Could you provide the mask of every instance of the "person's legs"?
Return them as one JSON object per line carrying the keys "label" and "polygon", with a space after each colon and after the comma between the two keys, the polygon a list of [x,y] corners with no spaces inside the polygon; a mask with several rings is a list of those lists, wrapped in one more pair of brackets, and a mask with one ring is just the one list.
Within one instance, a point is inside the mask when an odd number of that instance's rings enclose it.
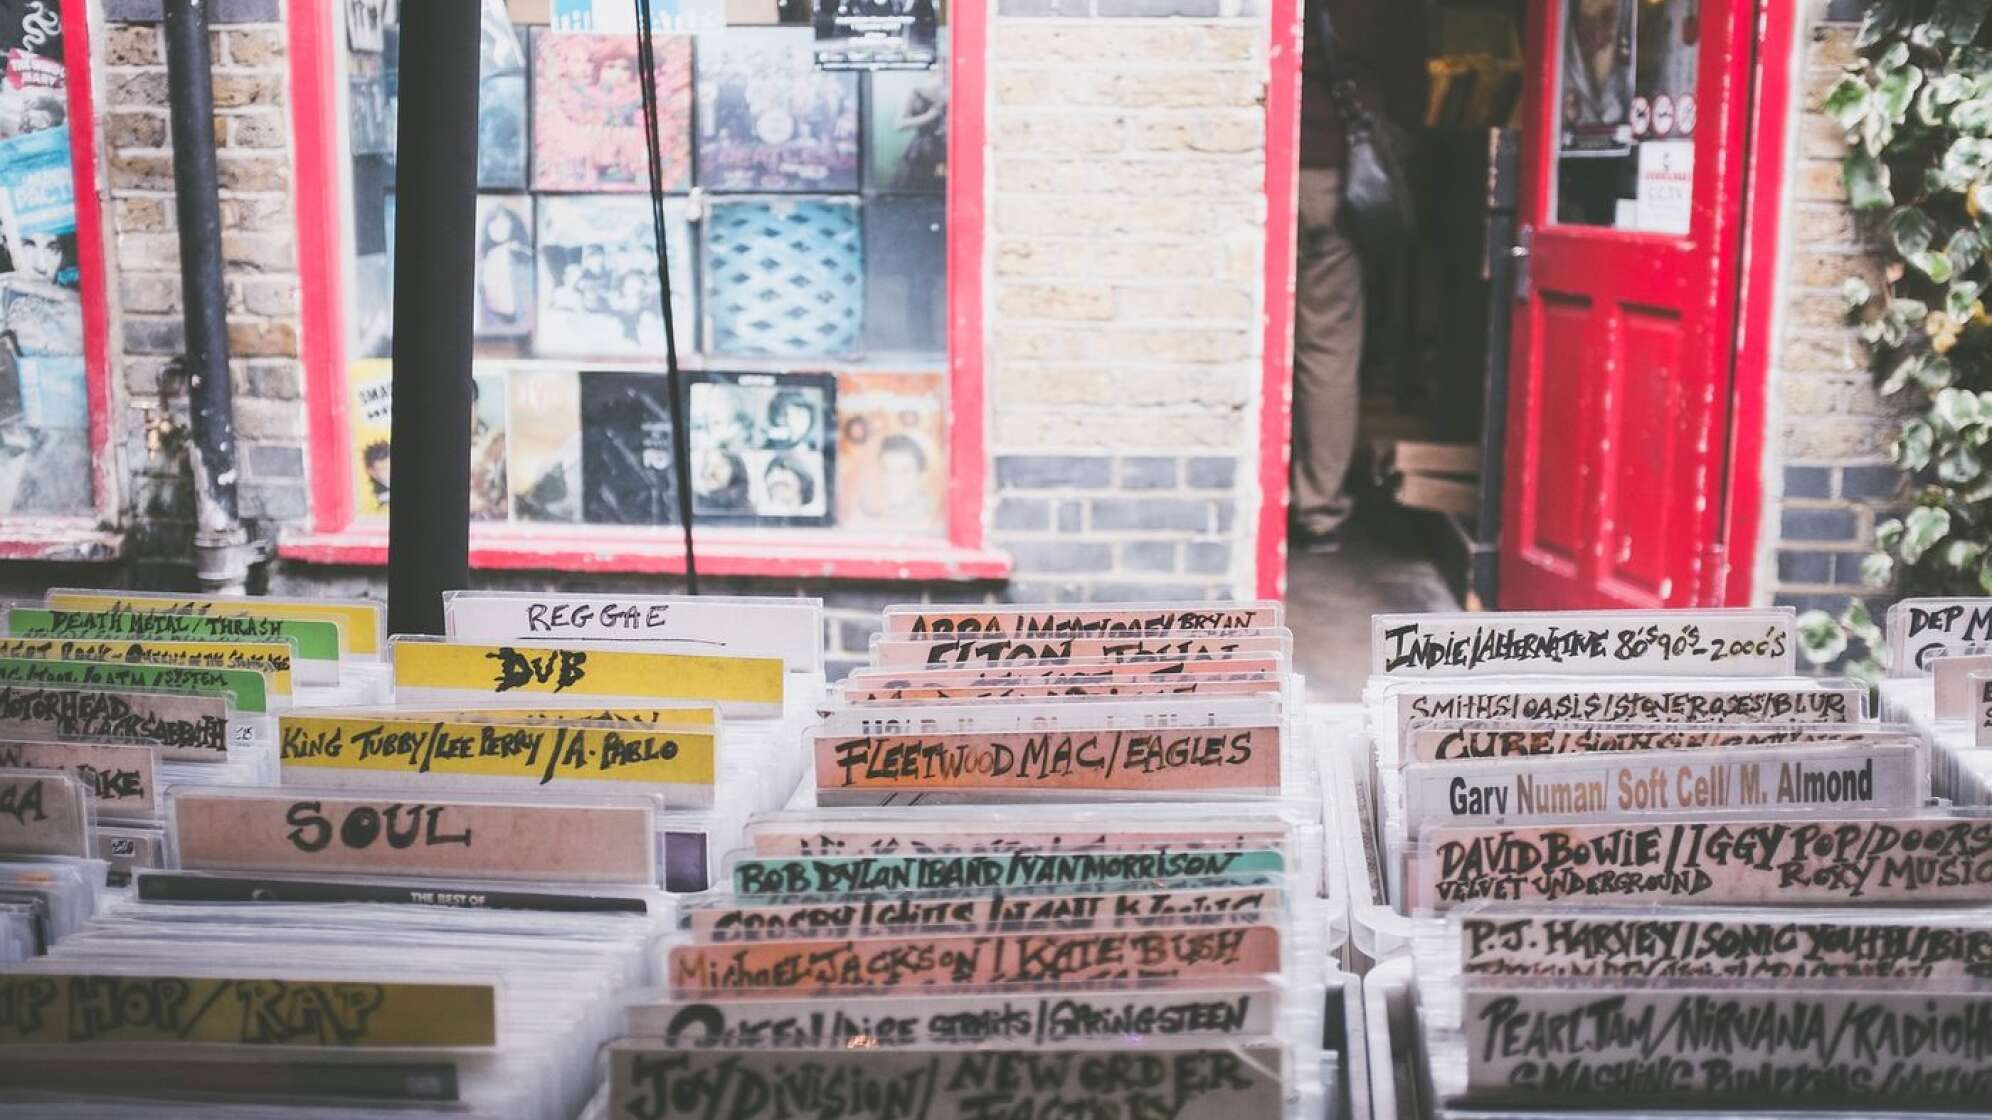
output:
{"label": "person's legs", "polygon": [[1352,509],[1343,487],[1354,452],[1360,399],[1359,377],[1363,332],[1364,300],[1361,265],[1354,247],[1336,224],[1340,203],[1340,175],[1334,171],[1303,169],[1300,176],[1298,246],[1295,303],[1293,514],[1298,527],[1305,535],[1318,537],[1337,531]]}

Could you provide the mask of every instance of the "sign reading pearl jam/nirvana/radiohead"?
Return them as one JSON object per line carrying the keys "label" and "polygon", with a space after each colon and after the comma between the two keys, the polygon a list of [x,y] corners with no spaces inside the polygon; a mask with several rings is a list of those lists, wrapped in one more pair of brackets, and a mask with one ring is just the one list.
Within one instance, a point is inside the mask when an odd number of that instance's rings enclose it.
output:
{"label": "sign reading pearl jam/nirvana/radiohead", "polygon": [[698,185],[706,191],[771,191],[850,192],[859,188],[858,76],[816,69],[810,32],[804,29],[770,28],[753,30],[736,29],[700,42],[698,54]]}
{"label": "sign reading pearl jam/nirvana/radiohead", "polygon": [[835,379],[829,374],[710,374],[698,375],[689,386],[693,501],[697,520],[715,523],[779,525],[828,525],[836,508],[833,494],[836,423]]}

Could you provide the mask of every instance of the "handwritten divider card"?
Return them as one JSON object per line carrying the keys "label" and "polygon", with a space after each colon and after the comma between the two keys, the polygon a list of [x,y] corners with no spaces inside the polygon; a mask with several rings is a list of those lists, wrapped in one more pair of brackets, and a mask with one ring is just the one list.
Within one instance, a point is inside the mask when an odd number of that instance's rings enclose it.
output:
{"label": "handwritten divider card", "polygon": [[965,994],[924,993],[916,998],[834,992],[820,996],[696,999],[632,1004],[626,1011],[626,1033],[635,1039],[655,1040],[677,1048],[824,1049],[972,1044],[1039,1048],[1121,1040],[1129,1035],[1165,1039],[1269,1037],[1278,1027],[1282,990],[1267,978],[1247,977],[1230,980],[1163,983],[1092,991],[1063,986],[1054,990]]}
{"label": "handwritten divider card", "polygon": [[481,701],[476,704],[427,708],[408,706],[315,709],[311,714],[442,721],[463,719],[474,713],[491,718],[536,723],[559,723],[568,722],[699,728],[716,728],[721,720],[715,704],[686,704],[663,707],[640,705],[590,703],[583,698],[550,705]]}
{"label": "handwritten divider card", "polygon": [[1246,676],[1280,676],[1284,667],[1280,657],[1269,655],[1254,657],[1197,658],[1185,656],[1126,661],[1103,658],[1053,661],[1041,664],[1029,661],[961,668],[921,666],[896,669],[858,669],[845,678],[845,684],[876,691],[910,687],[1005,686],[1051,686],[1108,682],[1146,682],[1161,678],[1188,678]]}
{"label": "handwritten divider card", "polygon": [[1110,806],[1077,807],[1061,804],[1042,813],[1025,806],[1006,806],[1000,817],[965,817],[960,813],[898,807],[888,810],[799,811],[792,814],[763,814],[747,823],[744,840],[754,856],[797,856],[926,855],[959,853],[1030,854],[1068,850],[1269,849],[1296,857],[1303,846],[1319,843],[1312,821],[1296,822],[1281,807],[1237,802],[1214,808],[1148,805],[1133,820]]}
{"label": "handwritten divider card", "polygon": [[1763,610],[1511,612],[1452,614],[1388,614],[1371,616],[1371,672],[1396,677],[1449,677],[1475,675],[1701,676],[1768,677],[1790,676],[1795,669],[1794,613],[1789,607]]}
{"label": "handwritten divider card", "polygon": [[1285,893],[1276,886],[1192,886],[1137,890],[1125,883],[1123,890],[1095,894],[1083,886],[994,890],[979,895],[912,898],[887,894],[832,898],[796,903],[760,903],[758,899],[722,897],[689,901],[681,906],[686,929],[699,939],[714,942],[839,935],[889,936],[920,931],[993,932],[1013,928],[1090,930],[1200,924],[1257,924],[1276,921],[1285,914]]}
{"label": "handwritten divider card", "polygon": [[1411,899],[1441,912],[1471,900],[1704,903],[1730,905],[1928,904],[1983,903],[1992,889],[1992,818],[1915,817],[1843,819],[1812,815],[1732,821],[1680,821],[1667,823],[1441,827],[1427,830],[1411,869]]}
{"label": "handwritten divider card", "polygon": [[292,647],[289,641],[212,643],[189,641],[134,640],[83,640],[24,638],[0,638],[0,659],[91,662],[192,669],[257,672],[264,676],[270,695],[287,699],[293,691]]}
{"label": "handwritten divider card", "polygon": [[657,651],[778,659],[795,672],[818,673],[822,667],[822,607],[819,599],[710,596],[619,596],[483,591],[445,592],[445,636],[455,641],[492,645],[521,641],[583,645],[604,642]]}
{"label": "handwritten divider card", "polygon": [[340,655],[338,626],[330,621],[243,617],[223,617],[140,611],[76,611],[15,607],[6,611],[6,625],[9,636],[102,641],[150,639],[212,643],[287,643],[294,652],[293,668],[302,684],[338,684]]}
{"label": "handwritten divider card", "polygon": [[98,817],[123,819],[155,817],[158,812],[159,779],[158,775],[159,747],[147,744],[26,742],[0,739],[0,771],[23,769],[69,773],[95,803]]}
{"label": "handwritten divider card", "polygon": [[226,695],[198,695],[148,691],[0,685],[0,737],[29,740],[146,742],[159,745],[163,761],[208,761],[224,758],[230,742],[231,702]]}
{"label": "handwritten divider card", "polygon": [[390,643],[397,702],[427,706],[478,696],[652,701],[712,701],[726,714],[773,717],[782,713],[784,687],[782,662],[776,659],[673,654],[597,647],[532,644],[480,645],[396,636]]}
{"label": "handwritten divider card", "polygon": [[1968,679],[1971,673],[1992,672],[1992,654],[1947,654],[1929,659],[1926,663],[1933,683],[1934,713],[1938,721],[1968,720],[1973,699]]}
{"label": "handwritten divider card", "polygon": [[492,984],[324,977],[309,973],[222,975],[151,971],[85,972],[34,971],[0,974],[0,1005],[12,1012],[0,1017],[0,1048],[153,1045],[345,1050],[490,1048],[496,1045],[496,993]]}
{"label": "handwritten divider card", "polygon": [[1512,721],[1417,720],[1410,725],[1404,747],[1404,763],[1465,761],[1474,759],[1519,758],[1638,751],[1680,751],[1768,746],[1809,747],[1897,742],[1921,743],[1920,735],[1906,724],[1838,724],[1722,727],[1673,724],[1623,724],[1531,723]]}
{"label": "handwritten divider card", "polygon": [[1653,1106],[1868,1109],[1981,1108],[1992,1095],[1992,990],[1986,985],[1908,990],[1851,986],[1822,990],[1698,982],[1616,982],[1606,990],[1488,978],[1475,981],[1464,995],[1460,1078],[1448,1104],[1622,1107],[1628,1098]]}
{"label": "handwritten divider card", "polygon": [[1992,671],[1972,673],[1968,675],[1969,687],[1973,698],[1970,716],[1973,746],[1981,747],[1992,746]]}
{"label": "handwritten divider card", "polygon": [[280,762],[285,784],[391,784],[402,791],[429,788],[584,787],[654,795],[665,808],[706,808],[712,806],[717,742],[711,729],[637,727],[629,724],[533,723],[504,719],[502,709],[488,719],[431,720],[317,715],[304,711],[279,718]]}
{"label": "handwritten divider card", "polygon": [[1992,643],[1992,598],[1904,598],[1890,606],[1885,616],[1885,633],[1890,655],[1890,675],[1899,677],[1925,675],[1931,659]]}
{"label": "handwritten divider card", "polygon": [[1262,884],[1276,881],[1288,868],[1284,856],[1272,850],[1194,851],[1170,852],[1075,852],[775,858],[745,858],[734,861],[731,878],[737,896],[842,895],[881,891],[992,890],[1022,888],[1065,888],[1109,884],[1152,886],[1183,882]]}
{"label": "handwritten divider card", "polygon": [[60,856],[86,858],[92,855],[93,808],[84,787],[68,775],[55,770],[0,770],[0,857]]}
{"label": "handwritten divider card", "polygon": [[[1305,1069],[1287,1070],[1286,1052],[1277,1045],[1168,1044],[1145,1038],[1138,1045],[1068,1046],[1054,1050],[961,1048],[811,1051],[744,1049],[680,1049],[638,1039],[614,1043],[608,1050],[609,1114],[627,1120],[708,1120],[713,1117],[808,1116],[894,1117],[900,1120],[988,1120],[995,1117],[1112,1117],[1184,1120],[1281,1120],[1300,1113],[1287,1110],[1288,1079],[1306,1077]],[[865,1111],[847,1111],[859,1100]]]}
{"label": "handwritten divider card", "polygon": [[884,669],[993,666],[1020,661],[1060,662],[1094,660],[1133,662],[1168,659],[1291,658],[1291,634],[1282,628],[1215,635],[1165,632],[1096,638],[1001,634],[953,638],[916,639],[883,638],[875,640],[871,650],[873,666]]}
{"label": "handwritten divider card", "polygon": [[441,879],[649,885],[655,882],[654,808],[648,803],[469,800],[465,798],[373,799],[293,790],[179,788],[168,792],[169,810],[177,867],[188,870],[428,877]]}
{"label": "handwritten divider card", "polygon": [[893,637],[925,637],[938,635],[1033,634],[1056,636],[1108,636],[1131,633],[1216,632],[1277,628],[1284,625],[1283,604],[1275,600],[1248,602],[1200,604],[1136,604],[1112,608],[1074,608],[1068,605],[1022,604],[980,607],[900,605],[887,607],[883,613],[883,634]]}
{"label": "handwritten divider card", "polygon": [[44,599],[49,608],[71,611],[185,614],[223,619],[269,619],[283,621],[328,622],[337,626],[342,654],[348,659],[377,660],[385,648],[385,605],[365,600],[211,596],[69,589],[54,589]]}
{"label": "handwritten divider card", "polygon": [[132,664],[95,661],[67,661],[32,658],[0,658],[0,686],[64,686],[97,690],[132,691],[225,697],[236,711],[251,715],[262,715],[272,708],[268,677],[260,671]]}

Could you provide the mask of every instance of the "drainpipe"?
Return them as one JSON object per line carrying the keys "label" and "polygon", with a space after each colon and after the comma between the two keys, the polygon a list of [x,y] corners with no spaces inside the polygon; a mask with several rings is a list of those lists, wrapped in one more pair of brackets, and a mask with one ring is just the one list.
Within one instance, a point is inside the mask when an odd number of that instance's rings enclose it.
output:
{"label": "drainpipe", "polygon": [[207,0],[166,0],[164,24],[186,351],[182,364],[187,377],[192,439],[189,453],[194,478],[197,525],[194,540],[196,576],[204,591],[242,593],[252,564],[260,558],[240,519],[237,500],[238,450],[234,433],[217,178]]}

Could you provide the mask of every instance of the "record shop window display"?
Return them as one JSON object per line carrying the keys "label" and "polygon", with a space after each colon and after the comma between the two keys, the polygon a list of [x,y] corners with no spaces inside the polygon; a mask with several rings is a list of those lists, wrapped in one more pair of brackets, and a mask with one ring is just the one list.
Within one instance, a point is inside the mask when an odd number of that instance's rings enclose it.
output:
{"label": "record shop window display", "polygon": [[[674,330],[689,389],[690,487],[699,524],[859,531],[871,535],[944,537],[947,466],[945,293],[948,58],[929,71],[821,71],[809,26],[719,26],[657,35],[655,53]],[[635,33],[511,23],[503,0],[484,0],[479,112],[471,515],[475,524],[675,526],[678,504]],[[358,519],[383,520],[393,497],[389,441],[398,5],[388,4],[362,19],[349,4],[343,33],[349,264],[346,273],[348,449]]]}

